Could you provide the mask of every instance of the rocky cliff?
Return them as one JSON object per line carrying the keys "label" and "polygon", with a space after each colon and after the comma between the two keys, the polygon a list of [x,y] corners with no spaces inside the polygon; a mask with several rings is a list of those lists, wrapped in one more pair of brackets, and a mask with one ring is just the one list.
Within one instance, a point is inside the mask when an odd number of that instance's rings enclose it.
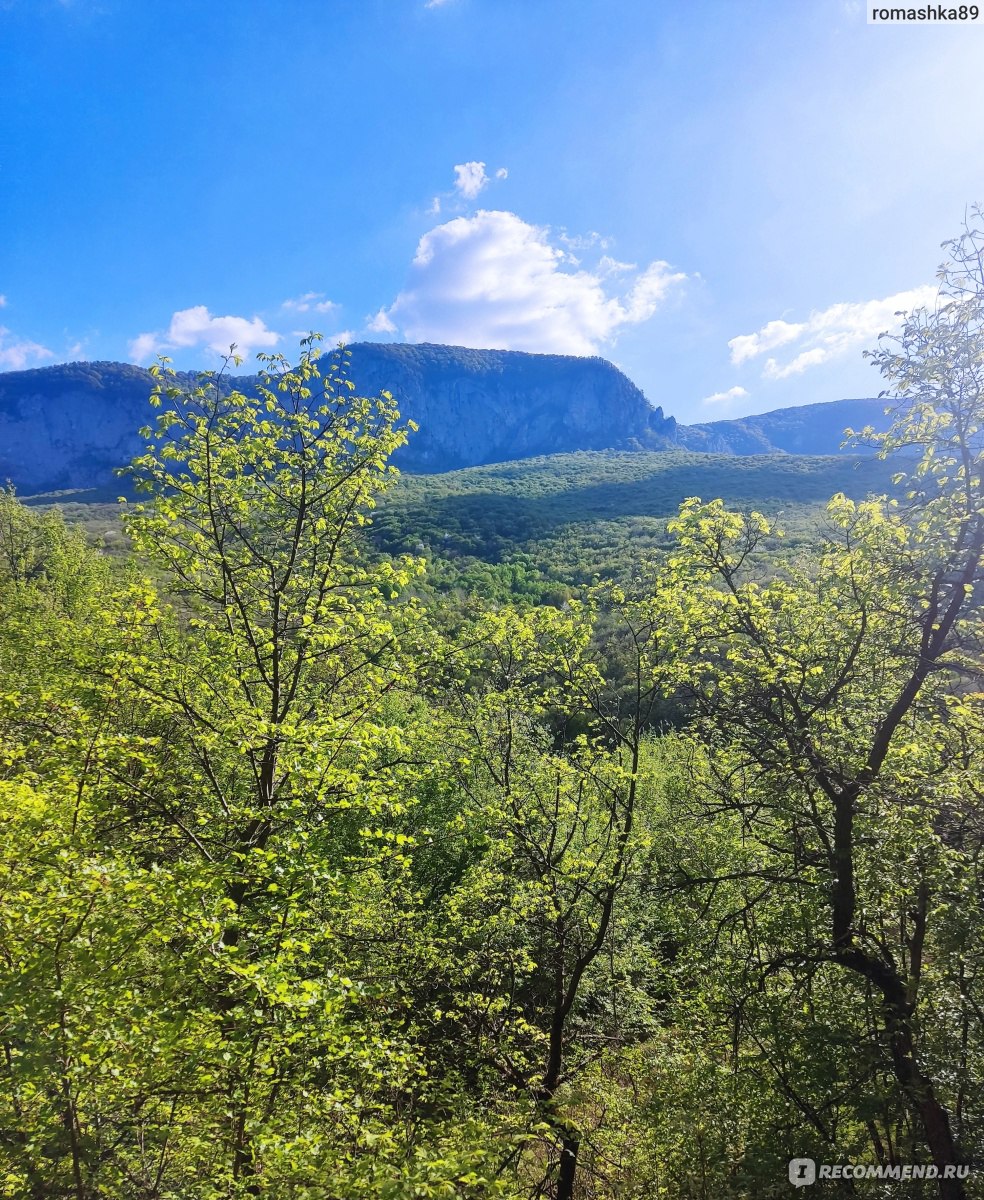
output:
{"label": "rocky cliff", "polygon": [[676,441],[676,421],[650,405],[641,391],[620,370],[604,359],[430,345],[362,344],[352,346],[351,376],[359,391],[374,394],[383,389],[393,392],[403,416],[412,418],[420,427],[398,459],[399,465],[413,471],[435,471],[576,450],[668,448]]}
{"label": "rocky cliff", "polygon": [[[396,458],[404,469],[427,472],[574,450],[668,448],[676,442],[676,422],[650,406],[642,392],[621,372],[606,360],[428,345],[390,345],[354,344],[349,375],[360,393],[393,392],[404,418],[412,418],[421,428]],[[138,430],[153,418],[148,398],[153,384],[148,372],[126,364],[94,361],[0,374],[0,482],[9,478],[22,493],[61,489],[102,487],[113,483],[113,469],[128,462],[141,447]],[[248,376],[231,382],[248,392],[256,380]]]}
{"label": "rocky cliff", "polygon": [[87,488],[105,486],[113,481],[113,468],[127,463],[142,445],[137,431],[151,419],[152,410],[147,401],[153,384],[147,371],[129,365],[108,362],[78,363],[0,374],[0,484],[9,479],[23,493],[66,488]]}
{"label": "rocky cliff", "polygon": [[[741,419],[683,427],[651,405],[641,391],[615,366],[603,359],[478,350],[447,346],[361,343],[351,347],[350,377],[360,393],[393,392],[404,418],[413,419],[420,428],[395,458],[408,471],[430,472],[580,450],[657,450],[677,448],[742,455],[770,453],[838,454],[845,427],[886,426],[881,400],[846,400],[786,409]],[[138,430],[153,419],[148,400],[153,385],[148,371],[125,364],[94,361],[0,374],[0,485],[9,478],[22,493],[67,489],[115,487],[113,469],[126,463],[142,448]],[[254,375],[228,380],[247,392],[256,384]]]}

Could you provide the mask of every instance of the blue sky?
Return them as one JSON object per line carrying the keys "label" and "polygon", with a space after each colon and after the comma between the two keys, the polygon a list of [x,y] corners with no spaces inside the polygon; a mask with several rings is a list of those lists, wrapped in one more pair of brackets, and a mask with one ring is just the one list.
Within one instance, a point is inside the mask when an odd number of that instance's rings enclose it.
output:
{"label": "blue sky", "polygon": [[707,0],[689,4],[642,0],[157,0],[0,0],[0,371],[84,358],[146,361],[167,352],[179,366],[213,366],[218,347],[296,351],[297,334],[314,328],[331,338],[432,341],[608,356],[668,412],[691,422],[879,391],[879,377],[860,355],[900,309],[931,300],[941,241],[959,230],[967,204],[984,198],[984,27],[869,26],[857,0]]}

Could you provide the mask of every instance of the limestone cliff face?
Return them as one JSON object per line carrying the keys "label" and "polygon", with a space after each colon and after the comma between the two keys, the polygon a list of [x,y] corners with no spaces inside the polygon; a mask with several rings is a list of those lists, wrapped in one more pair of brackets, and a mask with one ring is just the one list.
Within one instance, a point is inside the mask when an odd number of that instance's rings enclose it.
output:
{"label": "limestone cliff face", "polygon": [[[421,427],[395,460],[406,470],[435,471],[544,454],[586,449],[670,447],[675,439],[676,422],[648,404],[641,391],[619,370],[603,359],[478,350],[432,345],[388,345],[363,343],[353,346],[349,375],[361,395],[387,390],[396,397],[403,418],[412,419]],[[153,419],[148,399],[153,383],[147,371],[123,364],[95,361],[0,374],[0,484],[9,478],[22,493],[74,488],[104,487],[113,483],[113,469],[128,462],[142,448],[138,430]],[[248,392],[256,379],[245,377],[232,382]]]}
{"label": "limestone cliff face", "polygon": [[[884,428],[886,421],[880,400],[848,400],[791,408],[742,419],[686,427],[663,415],[623,373],[606,360],[443,346],[358,343],[351,347],[349,375],[361,395],[392,391],[404,419],[413,419],[420,427],[394,460],[408,471],[429,472],[579,450],[676,448],[743,455],[767,453],[837,454],[845,426]],[[112,469],[126,464],[142,447],[138,429],[154,420],[148,401],[153,382],[148,372],[126,364],[97,361],[0,374],[0,486],[9,478],[22,494],[62,489],[119,488]],[[254,376],[227,381],[247,392],[256,386]]]}
{"label": "limestone cliff face", "polygon": [[435,471],[566,451],[617,448],[668,448],[674,441],[676,422],[650,406],[642,392],[619,370],[603,359],[429,345],[362,344],[352,346],[350,375],[360,393],[376,394],[383,388],[393,393],[403,417],[412,419],[421,427],[395,459],[406,470]]}
{"label": "limestone cliff face", "polygon": [[138,430],[151,421],[152,411],[147,401],[153,385],[148,372],[129,365],[109,362],[79,363],[0,374],[0,484],[10,479],[21,493],[60,489],[100,487],[112,483],[114,467],[126,464],[141,447]]}

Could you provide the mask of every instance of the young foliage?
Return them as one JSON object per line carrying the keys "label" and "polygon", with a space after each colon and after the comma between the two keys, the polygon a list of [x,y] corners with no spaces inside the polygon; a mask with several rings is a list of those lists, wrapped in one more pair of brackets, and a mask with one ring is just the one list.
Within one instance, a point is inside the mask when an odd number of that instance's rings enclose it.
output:
{"label": "young foliage", "polygon": [[[832,964],[851,972],[878,999],[878,1038],[900,1096],[918,1122],[932,1160],[940,1170],[962,1161],[951,1109],[967,1107],[966,1068],[953,1045],[944,1059],[932,1014],[974,1004],[977,967],[954,945],[953,912],[977,910],[976,843],[968,836],[969,801],[980,773],[979,607],[984,531],[980,373],[984,359],[984,229],[970,229],[949,245],[954,260],[942,269],[940,305],[910,315],[894,348],[874,355],[896,392],[894,424],[880,439],[882,453],[902,452],[899,477],[908,483],[908,505],[834,497],[828,507],[828,535],[805,570],[789,564],[764,585],[748,577],[746,565],[772,529],[765,517],[728,512],[720,502],[688,501],[670,527],[679,541],[660,600],[679,632],[679,654],[669,674],[703,716],[702,735],[714,754],[707,798],[713,808],[740,814],[742,836],[756,849],[747,876],[763,880],[762,898],[781,893],[786,914],[802,913],[766,953],[767,974]],[[940,1179],[941,1197],[963,1196],[961,1181]]]}

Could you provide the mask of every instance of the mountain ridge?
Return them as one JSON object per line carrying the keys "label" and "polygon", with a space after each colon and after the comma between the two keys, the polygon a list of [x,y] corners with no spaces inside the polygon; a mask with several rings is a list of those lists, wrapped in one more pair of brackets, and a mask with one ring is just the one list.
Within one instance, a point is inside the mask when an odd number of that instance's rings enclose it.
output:
{"label": "mountain ridge", "polygon": [[[348,374],[360,392],[375,394],[384,389],[394,393],[404,419],[413,419],[420,429],[393,460],[407,472],[432,473],[551,454],[588,450],[652,451],[680,449],[734,454],[839,453],[844,425],[884,424],[881,402],[872,400],[840,401],[685,427],[652,403],[624,373],[605,359],[420,344],[353,343]],[[102,487],[114,481],[114,469],[128,462],[143,446],[138,432],[153,416],[148,400],[154,382],[148,370],[128,364],[105,361],[73,363],[0,374],[0,482],[9,479],[20,492]],[[257,385],[256,375],[227,376],[226,386],[248,391]],[[178,373],[181,380],[193,380],[193,374]]]}
{"label": "mountain ridge", "polygon": [[801,454],[854,454],[870,452],[867,448],[844,444],[843,430],[851,428],[859,431],[869,425],[880,432],[887,428],[886,401],[875,398],[849,398],[776,409],[760,414],[677,427],[681,448],[698,451],[744,455],[778,453]]}

